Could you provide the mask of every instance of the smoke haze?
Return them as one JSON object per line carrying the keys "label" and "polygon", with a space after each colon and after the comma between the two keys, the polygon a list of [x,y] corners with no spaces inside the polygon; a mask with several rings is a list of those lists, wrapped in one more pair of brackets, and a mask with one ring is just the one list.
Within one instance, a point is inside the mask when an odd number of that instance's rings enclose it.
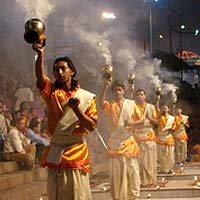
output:
{"label": "smoke haze", "polygon": [[[128,74],[134,72],[136,75],[136,88],[145,88],[150,94],[156,86],[162,86],[165,94],[171,91],[175,91],[172,83],[170,86],[161,79],[163,72],[160,68],[160,60],[152,59],[144,59],[144,51],[143,40],[139,40],[137,36],[138,22],[146,17],[143,9],[143,4],[139,0],[123,2],[119,0],[115,1],[81,0],[58,0],[60,1],[52,0],[35,1],[23,0],[2,0],[0,3],[1,40],[0,38],[1,45],[0,50],[2,56],[1,71],[5,71],[10,68],[10,73],[21,78],[25,83],[35,85],[34,70],[34,58],[35,54],[32,50],[31,45],[26,43],[23,38],[25,22],[31,18],[36,17],[41,19],[45,22],[46,28],[47,43],[45,49],[45,62],[48,75],[52,77],[52,62],[56,57],[66,55],[70,56],[73,60],[78,70],[78,78],[82,86],[98,94],[101,89],[101,68],[107,64],[112,64],[114,67],[114,79],[120,79],[127,81]],[[116,19],[110,20],[102,18],[102,11],[112,11],[116,15]]]}

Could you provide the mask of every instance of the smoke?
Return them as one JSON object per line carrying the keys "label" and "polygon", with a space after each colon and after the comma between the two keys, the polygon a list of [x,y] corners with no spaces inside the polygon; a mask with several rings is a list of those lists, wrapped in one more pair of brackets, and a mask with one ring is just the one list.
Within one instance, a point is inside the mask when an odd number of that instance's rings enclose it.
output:
{"label": "smoke", "polygon": [[129,49],[120,49],[117,53],[117,57],[124,66],[126,66],[128,74],[129,73],[135,72],[133,71],[135,70],[134,67],[135,69],[136,60],[133,55],[132,51]]}
{"label": "smoke", "polygon": [[150,96],[151,102],[154,95],[155,97],[155,89],[159,87],[161,88],[161,94],[165,100],[166,102],[171,100],[172,97],[177,98],[177,93],[178,87],[175,83],[174,85],[172,78],[172,74],[161,67],[161,60],[155,58],[153,59],[143,59],[136,63],[136,72],[137,88],[141,88],[145,89]]}
{"label": "smoke", "polygon": [[106,65],[107,64],[111,64],[112,63],[112,59],[111,52],[109,48],[109,46],[110,42],[105,38],[104,38],[97,33],[95,32],[90,32],[84,31],[79,29],[79,30],[76,29],[77,36],[79,36],[79,39],[84,43],[88,43],[92,49],[96,52],[97,55],[101,55],[105,60]]}
{"label": "smoke", "polygon": [[[1,71],[1,81],[5,73],[4,79],[11,81],[11,77],[17,80],[23,81],[25,85],[31,84],[35,89],[35,84],[34,59],[35,53],[32,49],[31,45],[26,43],[23,38],[25,22],[31,18],[41,18],[45,23],[46,28],[45,33],[47,39],[47,43],[45,47],[45,63],[49,77],[52,73],[52,63],[55,58],[59,56],[69,56],[74,62],[78,72],[77,77],[82,87],[96,93],[98,98],[102,87],[102,68],[107,64],[112,64],[114,68],[114,75],[113,79],[119,79],[126,81],[129,73],[135,73],[136,77],[135,84],[135,89],[144,88],[150,96],[155,96],[154,91],[155,87],[161,87],[163,95],[169,97],[169,93],[175,95],[177,91],[177,87],[172,82],[166,82],[164,78],[169,80],[172,75],[160,68],[161,61],[157,59],[148,59],[144,58],[144,38],[148,33],[147,23],[144,19],[147,15],[144,10],[141,0],[128,1],[114,0],[107,1],[91,0],[37,0],[33,1],[29,0],[0,0],[0,19],[1,27],[0,31],[1,35],[0,39]],[[116,16],[115,20],[102,19],[101,14],[105,10],[114,12]],[[105,123],[98,122],[101,132],[106,139],[109,135],[108,130],[105,130],[105,124],[108,118],[102,117]]]}
{"label": "smoke", "polygon": [[[34,53],[31,49],[31,46],[25,42],[23,38],[24,30],[24,24],[29,18],[36,17],[45,21],[46,28],[47,44],[45,48],[45,63],[47,67],[48,76],[51,72],[51,68],[48,64],[58,56],[69,55],[75,63],[78,70],[78,79],[84,87],[89,88],[93,87],[94,92],[98,92],[99,84],[96,85],[97,77],[101,77],[101,68],[107,64],[112,64],[114,68],[114,75],[113,79],[121,79],[126,81],[128,74],[134,72],[136,75],[136,87],[140,87],[144,88],[148,91],[152,91],[153,87],[161,86],[165,94],[171,91],[172,87],[167,87],[163,78],[163,73],[165,78],[171,76],[165,72],[161,71],[160,66],[160,60],[152,59],[144,59],[143,54],[144,54],[143,45],[143,40],[139,41],[137,34],[139,29],[138,22],[142,20],[145,16],[140,1],[131,2],[113,1],[96,1],[87,0],[83,1],[79,0],[75,1],[71,0],[66,1],[62,0],[58,1],[54,0],[33,1],[25,0],[17,0],[13,1],[1,1],[1,20],[2,26],[6,29],[5,34],[1,34],[8,40],[1,39],[2,48],[1,52],[4,58],[8,59],[4,61],[6,66],[15,64],[15,70],[21,71],[22,78],[27,77],[28,81],[34,81],[23,74],[30,74],[30,68],[33,72],[32,78],[34,75]],[[113,20],[103,19],[101,15],[103,11],[112,11],[117,17]],[[89,75],[88,83],[84,80]]]}
{"label": "smoke", "polygon": [[167,95],[171,93],[171,96],[177,98],[177,92],[176,94],[178,87],[172,84],[168,83],[163,83],[162,86],[163,91],[163,95]]}
{"label": "smoke", "polygon": [[26,20],[35,17],[40,19],[44,21],[53,10],[54,9],[54,5],[52,4],[47,0],[36,0],[32,1],[28,0],[15,0],[17,4],[19,4],[21,8],[25,13],[25,18]]}

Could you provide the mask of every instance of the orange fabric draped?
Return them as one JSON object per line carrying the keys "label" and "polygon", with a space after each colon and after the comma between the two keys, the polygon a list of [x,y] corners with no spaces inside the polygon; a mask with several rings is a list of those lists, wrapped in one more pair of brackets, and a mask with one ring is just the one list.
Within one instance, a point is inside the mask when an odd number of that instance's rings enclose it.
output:
{"label": "orange fabric draped", "polygon": [[103,107],[103,111],[108,114],[109,118],[109,120],[110,130],[113,131],[117,128],[119,118],[121,113],[122,105],[118,104],[117,102],[113,101],[109,103],[108,101],[105,101]]}
{"label": "orange fabric draped", "polygon": [[[174,145],[174,140],[172,134],[169,134],[165,136],[165,140],[162,140],[160,135],[157,137],[156,142],[161,145]],[[160,117],[158,121],[158,131],[164,130],[162,129],[165,128],[166,125],[168,120],[169,115],[165,116],[164,115]]]}
{"label": "orange fabric draped", "polygon": [[48,153],[50,146],[45,149],[42,156],[41,160],[41,164],[43,167],[47,166],[50,168],[69,168],[78,169],[82,169],[87,172],[91,169],[89,167],[88,150],[87,145],[84,143],[80,144],[76,144],[65,148],[64,152],[62,156],[62,160],[60,164],[58,165],[51,163],[47,163],[46,161]]}
{"label": "orange fabric draped", "polygon": [[[146,102],[143,106],[141,106],[137,104],[136,105],[134,109],[134,110],[132,118],[133,121],[136,121],[144,119],[145,117],[144,115],[147,104]],[[137,142],[150,141],[156,141],[155,131],[154,133],[154,131],[150,131],[145,138],[141,138],[139,137],[140,133],[138,132],[134,132],[134,135]],[[152,115],[151,117],[155,119],[157,119],[157,113],[155,109],[152,110]],[[152,125],[149,126],[152,127]],[[143,127],[142,125],[141,129]]]}
{"label": "orange fabric draped", "polygon": [[[122,155],[128,157],[136,157],[141,155],[140,149],[139,149],[138,145],[133,137],[132,137],[128,139],[123,141],[121,144],[120,149],[117,150],[109,148],[108,151],[108,156],[111,157],[109,156],[113,157]],[[111,145],[112,141],[113,140],[109,140],[108,143],[108,148]]]}
{"label": "orange fabric draped", "polygon": [[[181,124],[183,120],[183,116],[181,115],[178,116],[175,116],[175,120],[173,124],[173,128],[175,131],[174,138],[177,140],[188,140],[188,138],[187,134],[185,130],[185,127],[181,134],[176,134],[176,132],[178,132],[180,128]],[[186,124],[189,128],[189,123],[187,119]]]}
{"label": "orange fabric draped", "polygon": [[[57,124],[64,112],[61,105],[63,101],[64,101],[74,96],[76,92],[80,87],[80,86],[66,93],[65,91],[61,89],[57,89],[53,83],[47,78],[46,78],[44,90],[40,90],[41,95],[46,102],[48,107],[49,114],[48,116],[48,120],[49,132],[53,135],[55,128]],[[47,166],[51,168],[65,168],[82,169],[86,171],[89,171],[89,162],[88,149],[86,144],[84,143],[80,143],[82,144],[76,144],[66,147],[64,152],[62,156],[62,160],[60,164],[58,165],[50,163],[47,163],[46,160],[48,153],[50,147],[47,147],[42,154],[41,163],[42,166]],[[87,116],[91,118],[97,123],[97,115],[96,104],[95,99],[92,99],[85,113]],[[87,135],[88,133],[81,123],[75,128],[75,129],[72,134],[78,135],[81,137]]]}
{"label": "orange fabric draped", "polygon": [[172,134],[168,134],[170,135],[166,136],[165,140],[166,139],[165,141],[161,140],[161,138],[162,137],[158,136],[156,142],[161,145],[174,145],[174,140]]}
{"label": "orange fabric draped", "polygon": [[153,131],[151,132],[149,132],[145,138],[141,138],[137,136],[140,134],[136,132],[134,133],[136,141],[138,142],[151,141],[156,141],[156,139],[155,132]]}
{"label": "orange fabric draped", "polygon": [[[110,148],[112,143],[112,139],[109,139],[108,142],[108,156],[118,156],[122,155],[128,157],[132,157],[139,156],[140,154],[140,150],[133,136],[123,141],[121,141],[121,144],[119,149],[114,149]],[[122,109],[123,103],[121,105],[114,101],[111,102],[105,101],[103,108],[103,111],[107,113],[109,117],[110,127],[111,131],[113,131],[117,128],[118,124],[118,123]],[[131,110],[128,112],[132,112]]]}

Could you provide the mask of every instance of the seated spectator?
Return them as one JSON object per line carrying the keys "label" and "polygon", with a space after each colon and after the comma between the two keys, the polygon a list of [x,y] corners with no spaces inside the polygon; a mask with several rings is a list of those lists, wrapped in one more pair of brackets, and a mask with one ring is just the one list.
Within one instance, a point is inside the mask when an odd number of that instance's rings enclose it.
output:
{"label": "seated spectator", "polygon": [[26,119],[22,117],[20,117],[16,119],[16,122],[14,126],[9,132],[6,136],[4,142],[4,147],[3,156],[6,161],[10,161],[14,160],[18,162],[22,168],[23,169],[31,169],[34,167],[35,153],[35,145],[30,143],[31,141],[22,133],[25,131],[26,125]]}
{"label": "seated spectator", "polygon": [[7,128],[8,132],[10,131],[12,127],[11,123],[13,119],[11,112],[7,109],[6,109],[4,113],[4,114],[6,121]]}
{"label": "seated spectator", "polygon": [[15,123],[16,119],[22,117],[26,118],[26,127],[29,127],[28,115],[30,107],[29,103],[27,101],[23,101],[20,105],[20,109],[18,111],[14,111],[13,118],[13,123]]}
{"label": "seated spectator", "polygon": [[27,118],[28,122],[27,122],[29,125],[30,127],[30,121],[31,123],[32,119],[38,117],[37,113],[37,109],[35,107],[31,107],[29,110],[27,117],[28,119]]}
{"label": "seated spectator", "polygon": [[28,132],[28,136],[32,143],[35,144],[43,144],[44,146],[48,146],[49,144],[50,138],[42,135],[44,134],[41,131],[41,123],[40,119],[39,119],[36,117],[31,120]]}
{"label": "seated spectator", "polygon": [[4,114],[6,110],[6,106],[4,104],[2,100],[0,100],[0,134],[3,141],[6,135],[7,135],[8,129],[6,121],[6,118]]}
{"label": "seated spectator", "polygon": [[40,119],[39,119],[36,117],[31,120],[30,125],[28,131],[28,136],[32,143],[36,145],[36,164],[40,159],[40,157],[43,150],[45,146],[48,146],[50,141],[50,138],[46,136],[46,133],[44,138],[42,131],[41,133],[41,123]]}

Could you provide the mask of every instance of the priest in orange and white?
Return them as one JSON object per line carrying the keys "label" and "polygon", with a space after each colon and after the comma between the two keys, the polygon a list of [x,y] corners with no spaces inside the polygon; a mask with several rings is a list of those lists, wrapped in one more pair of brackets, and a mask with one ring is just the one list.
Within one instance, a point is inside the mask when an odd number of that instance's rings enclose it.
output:
{"label": "priest in orange and white", "polygon": [[159,113],[158,122],[158,132],[157,141],[158,149],[159,153],[160,173],[173,173],[173,169],[175,161],[174,158],[174,141],[172,132],[172,128],[174,121],[174,116],[170,115],[169,112],[169,106],[164,104],[161,109],[161,112]]}
{"label": "priest in orange and white", "polygon": [[176,108],[175,113],[175,120],[173,126],[174,131],[175,147],[175,157],[176,163],[180,164],[185,162],[187,157],[187,143],[188,137],[186,132],[186,128],[190,127],[189,126],[188,116],[182,114],[182,109],[180,108]]}

